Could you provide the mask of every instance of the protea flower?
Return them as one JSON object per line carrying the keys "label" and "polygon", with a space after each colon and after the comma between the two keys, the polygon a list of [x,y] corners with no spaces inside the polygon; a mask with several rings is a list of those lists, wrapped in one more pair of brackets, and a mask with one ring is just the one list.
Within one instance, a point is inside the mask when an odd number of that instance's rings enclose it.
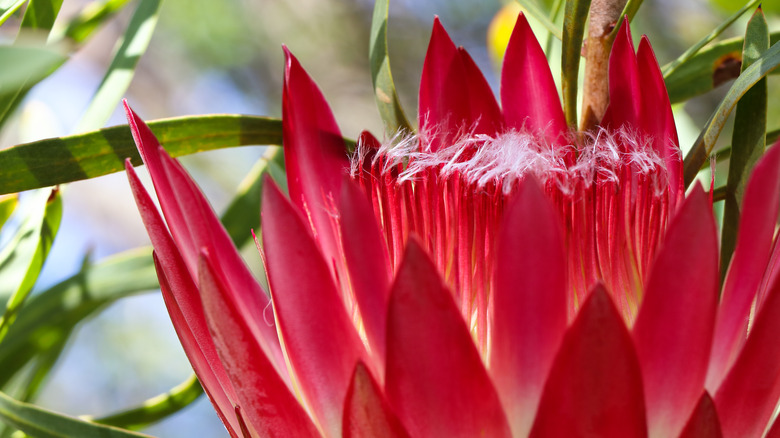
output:
{"label": "protea flower", "polygon": [[231,436],[339,437],[706,436],[761,436],[769,425],[780,394],[780,351],[774,343],[780,333],[780,253],[774,232],[780,194],[780,148],[774,146],[756,167],[747,189],[736,251],[720,295],[716,228],[708,196],[697,184],[685,198],[675,127],[661,74],[647,39],[643,38],[635,55],[627,23],[615,42],[610,61],[610,106],[598,133],[569,133],[546,58],[521,14],[508,47],[502,73],[500,108],[483,76],[463,48],[456,48],[437,19],[422,74],[418,135],[402,134],[381,142],[365,132],[350,155],[322,93],[287,49],[283,106],[284,142],[290,200],[269,179],[264,187],[262,240],[270,298],[252,277],[202,194],[183,168],[163,151],[147,126],[127,107],[134,138],[148,167],[165,217],[164,221],[128,163],[127,170],[136,199],[155,248],[155,259],[164,299],[186,353]]}

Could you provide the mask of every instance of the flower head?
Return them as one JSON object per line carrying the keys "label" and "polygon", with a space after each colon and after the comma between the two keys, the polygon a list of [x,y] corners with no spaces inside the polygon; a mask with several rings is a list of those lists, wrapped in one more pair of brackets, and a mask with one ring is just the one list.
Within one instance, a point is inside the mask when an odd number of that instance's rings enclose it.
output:
{"label": "flower head", "polygon": [[774,228],[780,194],[780,148],[773,147],[757,167],[746,193],[738,245],[719,300],[716,229],[709,200],[699,185],[685,198],[675,126],[661,74],[646,38],[635,54],[627,23],[615,42],[610,62],[610,104],[599,131],[585,136],[568,130],[546,58],[521,14],[503,61],[500,108],[481,72],[462,48],[456,48],[436,18],[421,81],[418,134],[403,133],[381,142],[365,131],[349,155],[324,96],[286,48],[283,122],[289,201],[269,179],[263,193],[263,251],[270,288],[270,299],[251,276],[201,193],[180,165],[163,151],[149,130],[128,107],[128,118],[166,216],[162,219],[128,164],[128,176],[153,243],[160,283],[173,323],[199,378],[232,436],[422,437],[597,436],[696,436],[718,430],[725,436],[756,436],[765,432],[780,394],[780,351],[770,347],[780,327],[780,253]]}

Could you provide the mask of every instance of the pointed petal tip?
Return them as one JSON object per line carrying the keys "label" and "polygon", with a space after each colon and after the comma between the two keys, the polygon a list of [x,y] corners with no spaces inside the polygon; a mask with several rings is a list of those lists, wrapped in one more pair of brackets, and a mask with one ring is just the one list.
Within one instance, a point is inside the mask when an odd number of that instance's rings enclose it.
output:
{"label": "pointed petal tip", "polygon": [[432,34],[431,38],[432,40],[436,37],[444,38],[449,41],[454,45],[448,33],[444,27],[438,15],[435,15],[432,30]]}
{"label": "pointed petal tip", "polygon": [[370,132],[367,130],[363,130],[359,135],[358,140],[358,144],[359,144],[370,149],[378,149],[381,145],[380,141]]}

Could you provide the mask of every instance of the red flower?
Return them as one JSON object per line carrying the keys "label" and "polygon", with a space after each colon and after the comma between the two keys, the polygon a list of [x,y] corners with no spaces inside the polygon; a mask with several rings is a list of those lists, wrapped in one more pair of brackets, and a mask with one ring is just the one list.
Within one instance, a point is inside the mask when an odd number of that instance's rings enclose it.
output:
{"label": "red flower", "polygon": [[421,84],[418,135],[401,135],[382,143],[364,132],[351,158],[323,95],[288,50],[283,103],[284,141],[290,201],[268,180],[264,188],[262,236],[272,301],[251,276],[202,194],[180,165],[163,151],[146,125],[128,108],[133,135],[151,174],[166,220],[162,219],[128,163],[128,175],[153,244],[163,296],[185,350],[231,436],[425,437],[592,436],[762,436],[780,396],[780,350],[773,345],[780,332],[780,251],[775,232],[780,186],[780,148],[774,146],[756,167],[746,192],[738,244],[719,299],[717,234],[709,200],[698,184],[685,199],[677,137],[664,83],[648,41],[643,38],[635,55],[627,24],[616,40],[610,61],[610,105],[599,132],[581,139],[567,131],[557,92],[545,58],[524,17],[520,16],[507,50],[501,79],[501,109],[476,65],[435,20]]}

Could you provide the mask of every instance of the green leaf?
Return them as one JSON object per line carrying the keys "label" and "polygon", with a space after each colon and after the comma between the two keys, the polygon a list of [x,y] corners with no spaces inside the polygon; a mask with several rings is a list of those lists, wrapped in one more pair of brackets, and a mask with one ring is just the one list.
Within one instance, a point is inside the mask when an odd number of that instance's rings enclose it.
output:
{"label": "green leaf", "polygon": [[[615,22],[622,24],[627,17],[629,22],[633,22],[633,19],[640,7],[644,0],[628,0],[625,5],[618,18]],[[617,25],[612,29],[609,37],[610,41],[614,41],[621,26]]]}
{"label": "green leaf", "polygon": [[0,420],[14,427],[35,438],[128,438],[149,437],[142,434],[123,430],[109,426],[92,423],[55,413],[33,405],[16,401],[0,391]]}
{"label": "green leaf", "polygon": [[694,180],[698,171],[711,152],[729,115],[737,103],[752,86],[763,78],[780,63],[780,44],[774,44],[736,79],[728,92],[708,121],[700,135],[685,158],[684,163],[684,177],[686,188]]}
{"label": "green leaf", "polygon": [[0,26],[18,10],[23,4],[27,2],[27,0],[8,0],[6,1],[0,2]]}
{"label": "green leaf", "polygon": [[132,430],[140,430],[179,411],[193,402],[203,394],[203,388],[194,374],[185,381],[175,387],[170,391],[147,400],[141,406],[119,413],[93,420],[93,422]]}
{"label": "green leaf", "polygon": [[62,0],[29,0],[28,5],[23,18],[21,26],[24,28],[50,30],[54,23],[60,10],[62,4]]}
{"label": "green leaf", "polygon": [[[86,263],[78,274],[30,298],[19,313],[16,323],[12,325],[7,336],[0,345],[0,387],[4,386],[20,369],[40,354],[64,344],[78,323],[113,302],[127,296],[159,288],[150,248],[141,248],[109,258],[94,265]],[[278,167],[283,158],[280,148],[272,148],[258,163],[242,184],[237,195],[222,216],[222,221],[235,244],[240,247],[251,238],[251,229],[260,229],[260,196],[263,180],[270,167]]]}
{"label": "green leaf", "polygon": [[[78,135],[48,139],[21,145],[0,151],[0,194],[10,193],[101,176],[124,169],[124,159],[130,157],[135,165],[142,164],[127,124]],[[254,116],[234,115],[210,115],[165,119],[148,122],[151,129],[172,156],[179,156],[207,150],[247,145],[282,144],[282,126],[280,120]]]}
{"label": "green leaf", "polygon": [[552,22],[547,14],[541,10],[535,0],[516,0],[528,14],[538,21],[541,24],[553,35],[559,40],[562,40],[562,31]]}
{"label": "green leaf", "polygon": [[717,37],[740,17],[749,10],[753,9],[756,5],[760,3],[760,0],[751,0],[746,4],[742,8],[727,19],[701,40],[684,52],[680,57],[666,65],[662,69],[665,78],[672,74],[685,63],[691,59],[695,55],[703,48]]}
{"label": "green leaf", "polygon": [[222,222],[237,247],[241,247],[251,240],[251,229],[258,229],[260,225],[260,212],[262,197],[262,184],[265,174],[269,172],[269,167],[278,166],[280,161],[283,163],[284,155],[280,147],[271,147],[255,165],[240,186],[238,194],[229,205],[222,217]]}
{"label": "green leaf", "polygon": [[105,0],[100,2],[94,1],[85,6],[79,14],[71,20],[63,30],[63,36],[68,38],[78,43],[86,41],[94,32],[101,25],[123,8],[130,0]]}
{"label": "green leaf", "polygon": [[0,318],[0,343],[16,317],[17,313],[36,282],[58,230],[62,214],[62,204],[58,189],[53,190],[42,190],[35,194],[32,205],[32,211],[9,244],[0,253],[0,277],[3,281],[0,285],[0,300],[7,299],[5,312]]}
{"label": "green leaf", "polygon": [[52,46],[40,47],[10,46],[0,46],[0,71],[0,128],[12,111],[31,87],[49,75],[68,58]]}
{"label": "green leaf", "polygon": [[[736,107],[729,172],[726,187],[721,246],[721,277],[724,278],[736,244],[736,238],[745,186],[755,164],[763,154],[766,146],[765,142],[767,118],[767,82],[766,78],[759,81],[749,89],[739,101]],[[742,55],[742,67],[743,71],[759,59],[762,54],[768,50],[770,43],[767,23],[760,6],[748,23]]]}
{"label": "green leaf", "polygon": [[[564,0],[554,0],[552,6],[549,17],[552,22],[556,22],[562,9],[563,11]],[[553,46],[554,38],[552,34],[548,32],[544,47],[544,50],[549,63],[553,54]]]}
{"label": "green leaf", "polygon": [[[708,92],[738,76],[741,70],[742,48],[744,44],[744,38],[738,37],[720,42],[702,50],[677,68],[673,73],[666,76],[665,80],[671,103],[678,103]],[[780,32],[770,33],[770,40],[772,44],[780,40]],[[770,74],[777,74],[777,71]]]}
{"label": "green leaf", "polygon": [[3,67],[0,71],[0,94],[7,94],[15,91],[29,83],[35,83],[46,77],[67,59],[58,51],[49,47],[33,47],[0,45],[0,63]]}
{"label": "green leaf", "polygon": [[[711,159],[715,159],[718,164],[729,160],[731,156],[732,149],[730,145],[717,150]],[[772,144],[776,142],[780,137],[780,129],[767,132],[765,136],[764,144]],[[702,166],[700,170],[703,170],[710,167],[710,164],[705,162]]]}
{"label": "green leaf", "polygon": [[15,210],[18,204],[18,195],[0,195],[0,229],[4,225],[11,215]]}
{"label": "green leaf", "polygon": [[413,132],[411,125],[406,117],[396,92],[391,72],[388,52],[387,35],[387,27],[389,0],[376,0],[373,14],[370,37],[369,58],[371,69],[372,81],[374,89],[376,102],[387,132],[392,135],[400,130],[408,132]]}
{"label": "green leaf", "polygon": [[133,76],[135,68],[140,58],[146,50],[156,26],[161,0],[141,0],[132,18],[124,35],[120,40],[112,61],[86,112],[76,127],[76,131],[80,132],[100,128],[105,124],[113,113],[129,86]]}
{"label": "green leaf", "polygon": [[31,297],[19,313],[16,321],[11,327],[6,337],[0,345],[0,387],[4,386],[23,366],[40,354],[59,347],[65,343],[75,326],[84,319],[118,299],[159,288],[150,248],[142,248],[123,253],[109,258],[94,265],[86,262],[80,272],[48,289]]}
{"label": "green leaf", "polygon": [[565,9],[562,48],[562,76],[563,105],[567,123],[571,128],[576,129],[577,125],[577,110],[578,78],[580,61],[584,31],[591,0],[567,0]]}

